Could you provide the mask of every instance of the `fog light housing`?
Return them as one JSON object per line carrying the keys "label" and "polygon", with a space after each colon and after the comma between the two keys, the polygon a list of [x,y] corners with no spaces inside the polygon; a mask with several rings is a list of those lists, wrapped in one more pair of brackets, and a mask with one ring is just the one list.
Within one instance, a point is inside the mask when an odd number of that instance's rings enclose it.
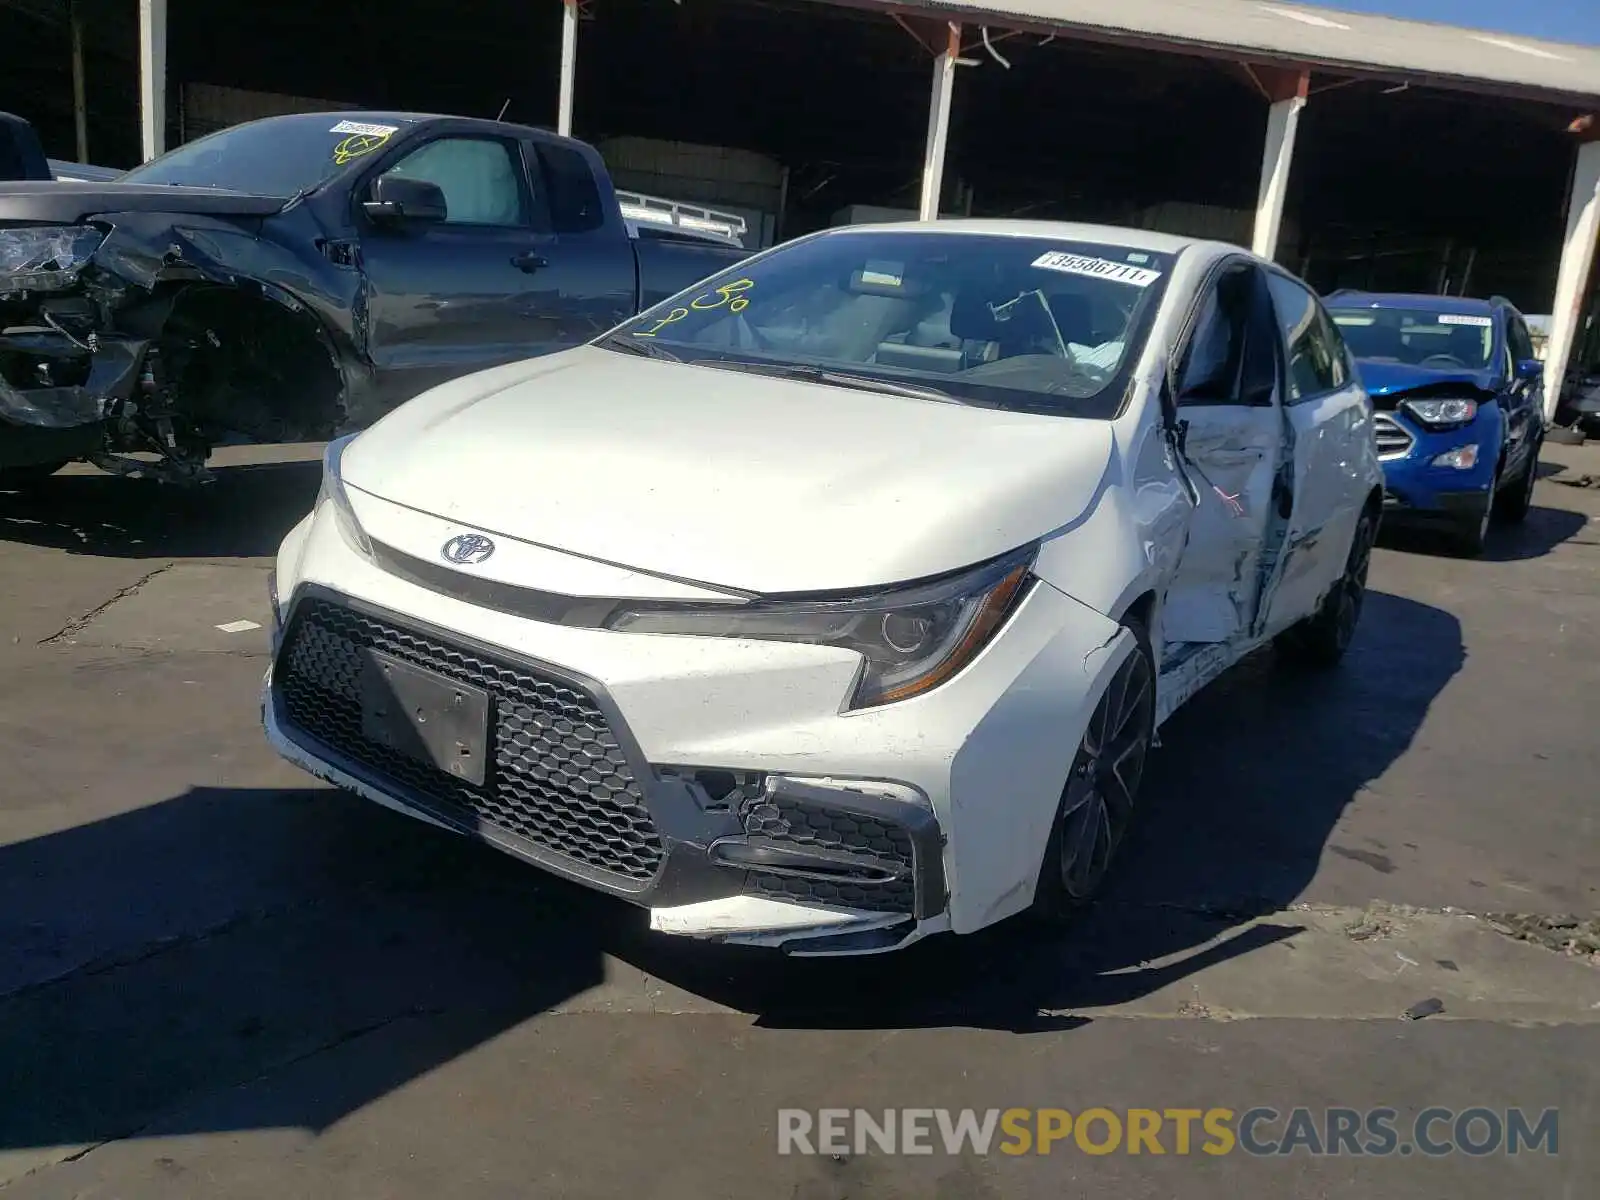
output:
{"label": "fog light housing", "polygon": [[1458,447],[1437,456],[1432,460],[1432,466],[1464,470],[1473,469],[1478,464],[1479,449],[1476,443]]}

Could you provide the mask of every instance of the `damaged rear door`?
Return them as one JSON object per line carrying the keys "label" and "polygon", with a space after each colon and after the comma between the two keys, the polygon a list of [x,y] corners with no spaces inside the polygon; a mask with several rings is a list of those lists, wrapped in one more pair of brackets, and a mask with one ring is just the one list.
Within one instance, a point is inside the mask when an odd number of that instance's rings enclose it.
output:
{"label": "damaged rear door", "polygon": [[1266,277],[1284,348],[1284,414],[1294,451],[1291,477],[1294,491],[1293,515],[1284,533],[1279,569],[1269,585],[1268,607],[1258,628],[1275,633],[1310,613],[1344,572],[1355,528],[1369,494],[1359,465],[1362,448],[1372,445],[1371,408],[1339,331],[1319,300],[1302,283],[1278,271],[1268,271]]}
{"label": "damaged rear door", "polygon": [[1162,609],[1163,640],[1167,645],[1231,643],[1246,638],[1255,625],[1293,501],[1290,450],[1280,400],[1278,334],[1263,274],[1249,259],[1226,259],[1203,289],[1174,373],[1174,396],[1181,453],[1180,468],[1188,478],[1195,502],[1184,547]]}

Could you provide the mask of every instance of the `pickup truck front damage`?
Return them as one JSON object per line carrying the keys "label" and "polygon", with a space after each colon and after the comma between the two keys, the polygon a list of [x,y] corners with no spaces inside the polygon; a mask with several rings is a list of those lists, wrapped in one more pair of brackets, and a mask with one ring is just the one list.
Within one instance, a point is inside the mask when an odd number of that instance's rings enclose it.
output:
{"label": "pickup truck front damage", "polygon": [[[354,340],[360,338],[358,278],[327,261],[307,267],[280,237],[268,236],[256,216],[132,211],[95,215],[73,224],[0,224],[0,469],[44,468],[84,457],[108,470],[175,481],[202,480],[210,447],[233,436],[261,442],[329,438],[349,420],[347,397],[366,392],[370,372]],[[343,326],[339,346],[324,324],[329,317]],[[315,313],[296,293],[324,301]]]}

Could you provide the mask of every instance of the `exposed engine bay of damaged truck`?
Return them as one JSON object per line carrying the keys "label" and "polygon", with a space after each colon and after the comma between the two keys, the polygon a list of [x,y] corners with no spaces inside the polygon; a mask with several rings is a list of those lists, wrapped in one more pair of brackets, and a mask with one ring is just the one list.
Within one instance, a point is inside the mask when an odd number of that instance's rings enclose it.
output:
{"label": "exposed engine bay of damaged truck", "polygon": [[202,480],[210,448],[225,441],[317,441],[362,426],[429,387],[477,370],[579,344],[747,254],[734,233],[718,238],[645,231],[626,221],[603,163],[592,147],[532,128],[464,118],[364,112],[290,115],[251,122],[200,138],[108,183],[44,179],[0,184],[0,482],[51,472],[67,461],[84,458],[110,471],[179,482]]}

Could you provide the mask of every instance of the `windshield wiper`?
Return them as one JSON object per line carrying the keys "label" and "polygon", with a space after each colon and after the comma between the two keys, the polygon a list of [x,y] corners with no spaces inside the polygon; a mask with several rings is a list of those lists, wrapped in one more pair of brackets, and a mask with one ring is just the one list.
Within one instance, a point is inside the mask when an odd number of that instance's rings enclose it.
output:
{"label": "windshield wiper", "polygon": [[709,360],[696,364],[721,369],[762,374],[866,391],[870,391],[949,403],[964,403],[960,399],[937,388],[830,370],[822,367],[797,364],[757,363],[734,360]]}
{"label": "windshield wiper", "polygon": [[599,340],[596,344],[612,349],[645,357],[681,363],[683,359],[657,343],[633,339],[620,335],[610,335]]}

